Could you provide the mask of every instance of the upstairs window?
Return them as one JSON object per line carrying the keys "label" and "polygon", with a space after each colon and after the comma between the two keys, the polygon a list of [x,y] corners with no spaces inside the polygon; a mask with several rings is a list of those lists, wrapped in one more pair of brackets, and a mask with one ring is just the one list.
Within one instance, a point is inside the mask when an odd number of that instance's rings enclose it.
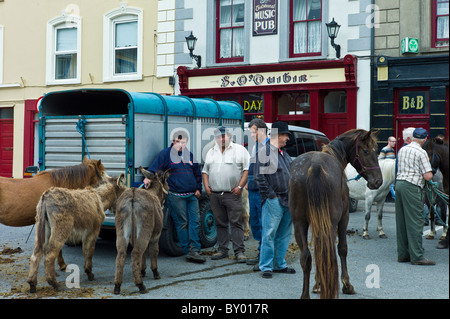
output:
{"label": "upstairs window", "polygon": [[110,11],[104,15],[103,22],[104,37],[103,38],[103,82],[142,80],[142,72],[143,56],[142,52],[143,46],[143,12],[140,8],[127,7],[124,2],[119,8]]}
{"label": "upstairs window", "polygon": [[244,0],[217,0],[216,3],[216,19],[217,23],[216,28],[217,35],[216,62],[220,63],[227,62],[237,62],[244,61],[244,33],[245,5]]}
{"label": "upstairs window", "polygon": [[432,47],[449,47],[449,0],[432,0]]}
{"label": "upstairs window", "polygon": [[47,22],[47,47],[46,70],[46,85],[73,84],[81,83],[81,18],[64,14]]}
{"label": "upstairs window", "polygon": [[321,46],[322,38],[322,0],[290,0],[290,57],[313,56],[320,55],[322,50]]}

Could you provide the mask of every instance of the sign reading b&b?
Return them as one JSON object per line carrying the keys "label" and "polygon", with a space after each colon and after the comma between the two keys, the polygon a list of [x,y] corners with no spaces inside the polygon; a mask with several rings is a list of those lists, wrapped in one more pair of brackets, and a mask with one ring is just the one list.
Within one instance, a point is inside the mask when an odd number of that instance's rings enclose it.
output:
{"label": "sign reading b&b", "polygon": [[277,34],[277,27],[278,5],[278,0],[253,0],[253,36],[268,35]]}

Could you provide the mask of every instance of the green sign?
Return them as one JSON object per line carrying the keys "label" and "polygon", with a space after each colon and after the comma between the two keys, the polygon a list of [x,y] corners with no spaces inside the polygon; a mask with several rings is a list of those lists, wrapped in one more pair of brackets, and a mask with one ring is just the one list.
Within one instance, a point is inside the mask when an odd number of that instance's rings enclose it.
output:
{"label": "green sign", "polygon": [[419,40],[415,38],[409,38],[407,37],[401,40],[401,52],[402,54],[407,53],[419,53]]}

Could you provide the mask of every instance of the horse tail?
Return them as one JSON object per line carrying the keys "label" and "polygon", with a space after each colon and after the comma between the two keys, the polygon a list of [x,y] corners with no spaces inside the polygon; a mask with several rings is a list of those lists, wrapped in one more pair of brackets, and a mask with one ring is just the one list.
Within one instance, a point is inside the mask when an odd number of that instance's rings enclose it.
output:
{"label": "horse tail", "polygon": [[332,226],[330,215],[330,203],[329,199],[333,191],[330,186],[330,184],[327,180],[327,173],[320,164],[312,164],[308,170],[306,183],[307,205],[307,215],[308,221],[311,226],[313,239],[315,261],[316,265],[316,272],[320,287],[320,298],[324,298],[328,299],[338,297],[339,284],[338,275],[338,269],[335,244],[336,237],[335,232]]}
{"label": "horse tail", "polygon": [[46,198],[47,192],[45,192],[41,197],[37,205],[36,210],[36,225],[37,223],[36,232],[36,236],[35,247],[36,253],[41,252],[43,249],[45,243],[46,237],[46,224],[48,219],[47,216]]}

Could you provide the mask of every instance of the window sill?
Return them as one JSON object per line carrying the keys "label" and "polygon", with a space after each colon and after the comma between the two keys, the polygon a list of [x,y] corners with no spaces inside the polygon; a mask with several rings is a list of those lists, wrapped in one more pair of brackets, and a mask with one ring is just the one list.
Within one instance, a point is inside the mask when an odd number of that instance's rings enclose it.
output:
{"label": "window sill", "polygon": [[116,82],[133,81],[138,81],[143,79],[142,75],[138,74],[134,74],[132,75],[115,76],[105,77],[103,78],[103,82]]}
{"label": "window sill", "polygon": [[8,88],[21,87],[21,84],[17,83],[7,84],[1,84],[0,82],[0,89],[3,88]]}
{"label": "window sill", "polygon": [[62,85],[77,84],[81,84],[81,80],[79,79],[69,79],[67,80],[57,80],[47,81],[46,84],[47,86],[56,85]]}

